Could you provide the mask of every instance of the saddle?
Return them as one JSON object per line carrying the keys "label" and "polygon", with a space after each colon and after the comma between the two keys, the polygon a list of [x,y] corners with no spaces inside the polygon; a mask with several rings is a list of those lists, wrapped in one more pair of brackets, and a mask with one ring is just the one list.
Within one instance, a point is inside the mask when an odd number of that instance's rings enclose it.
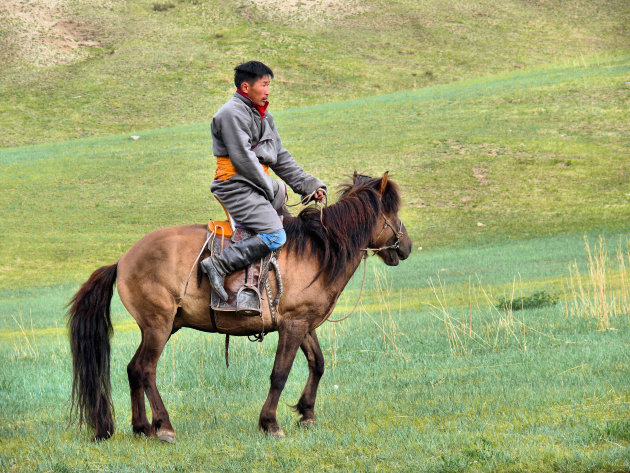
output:
{"label": "saddle", "polygon": [[[213,311],[235,313],[239,315],[257,315],[256,311],[252,313],[237,306],[237,300],[239,292],[246,289],[254,291],[258,296],[259,303],[261,299],[260,295],[265,288],[270,269],[273,268],[279,276],[279,272],[275,260],[277,252],[272,252],[263,258],[254,262],[245,268],[225,277],[224,288],[228,295],[228,300],[224,301],[217,295],[215,291],[211,289],[211,301],[210,305]],[[210,221],[208,227],[208,249],[211,255],[220,253],[234,243],[247,239],[256,234],[243,228],[232,229],[229,221]],[[258,310],[263,310],[259,305]]]}

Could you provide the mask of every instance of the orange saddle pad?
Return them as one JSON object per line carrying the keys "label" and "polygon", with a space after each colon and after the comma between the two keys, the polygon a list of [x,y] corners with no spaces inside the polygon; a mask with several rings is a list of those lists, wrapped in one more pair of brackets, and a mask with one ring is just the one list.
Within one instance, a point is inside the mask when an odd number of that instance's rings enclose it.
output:
{"label": "orange saddle pad", "polygon": [[233,231],[229,221],[210,220],[208,224],[208,231],[211,233],[216,233],[217,236],[227,238],[231,238],[233,234]]}
{"label": "orange saddle pad", "polygon": [[227,210],[223,204],[218,198],[219,197],[214,196],[217,200],[223,209],[225,213],[228,220],[223,221],[217,220],[210,220],[208,224],[208,230],[211,234],[216,232],[217,236],[225,238],[231,238],[233,234],[233,228],[231,222],[231,218]]}

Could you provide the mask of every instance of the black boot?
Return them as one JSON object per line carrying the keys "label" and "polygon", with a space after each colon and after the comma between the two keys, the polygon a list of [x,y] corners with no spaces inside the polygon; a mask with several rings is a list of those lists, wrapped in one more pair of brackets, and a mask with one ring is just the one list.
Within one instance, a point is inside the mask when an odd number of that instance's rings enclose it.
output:
{"label": "black boot", "polygon": [[[219,254],[205,259],[200,263],[203,271],[208,275],[210,283],[212,287],[223,301],[227,301],[228,296],[223,286],[225,277],[230,274],[238,270],[246,267],[253,262],[265,256],[271,251],[261,237],[256,236],[234,243]],[[241,305],[241,298],[258,297],[255,291],[240,291],[237,306]],[[242,301],[245,307],[249,306],[248,301]],[[259,300],[255,301],[257,307],[259,307]]]}

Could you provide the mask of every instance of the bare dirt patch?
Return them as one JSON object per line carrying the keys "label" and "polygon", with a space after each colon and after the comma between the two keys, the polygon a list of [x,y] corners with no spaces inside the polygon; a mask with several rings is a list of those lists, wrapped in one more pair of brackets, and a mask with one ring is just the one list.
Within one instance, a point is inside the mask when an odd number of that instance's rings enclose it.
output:
{"label": "bare dirt patch", "polygon": [[473,169],[473,175],[478,181],[480,185],[486,185],[490,183],[491,181],[487,178],[488,172],[488,170],[484,168],[480,167],[476,167],[474,168]]}
{"label": "bare dirt patch", "polygon": [[11,52],[9,60],[43,67],[59,64],[70,64],[85,56],[85,52],[88,47],[100,47],[97,28],[71,18],[66,14],[66,0],[42,0],[28,1],[0,0],[0,21],[4,23],[0,46]]}

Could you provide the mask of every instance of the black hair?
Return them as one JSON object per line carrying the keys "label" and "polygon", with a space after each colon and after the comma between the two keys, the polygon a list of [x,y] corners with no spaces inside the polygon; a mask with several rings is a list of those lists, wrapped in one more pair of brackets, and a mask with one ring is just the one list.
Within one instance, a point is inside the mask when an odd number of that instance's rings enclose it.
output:
{"label": "black hair", "polygon": [[240,88],[243,82],[247,82],[251,84],[255,83],[259,79],[265,76],[274,77],[273,72],[270,68],[261,62],[257,61],[248,61],[235,67],[234,72],[235,70],[234,82],[237,88]]}

